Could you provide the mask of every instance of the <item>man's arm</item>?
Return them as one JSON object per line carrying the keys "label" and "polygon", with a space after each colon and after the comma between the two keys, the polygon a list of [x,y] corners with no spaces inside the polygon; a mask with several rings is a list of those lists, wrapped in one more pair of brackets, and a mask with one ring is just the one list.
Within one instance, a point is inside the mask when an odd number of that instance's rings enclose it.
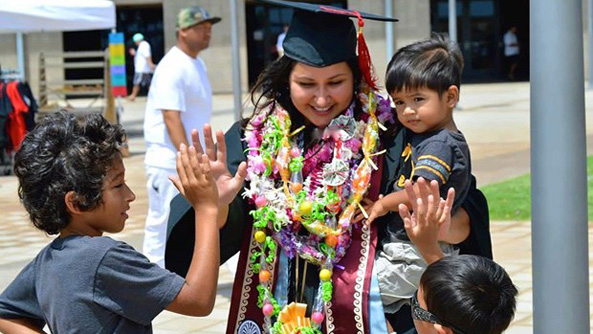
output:
{"label": "man's arm", "polygon": [[163,110],[163,115],[165,124],[170,138],[175,148],[179,148],[182,143],[188,147],[190,147],[187,140],[186,131],[181,121],[180,111],[174,110]]}
{"label": "man's arm", "polygon": [[21,334],[38,333],[46,333],[42,329],[38,328],[31,320],[23,318],[19,319],[4,319],[0,318],[0,332],[6,334],[17,333]]}
{"label": "man's arm", "polygon": [[147,56],[146,59],[147,63],[149,66],[151,70],[154,70],[155,69],[155,65],[152,60],[152,57],[151,56]]}

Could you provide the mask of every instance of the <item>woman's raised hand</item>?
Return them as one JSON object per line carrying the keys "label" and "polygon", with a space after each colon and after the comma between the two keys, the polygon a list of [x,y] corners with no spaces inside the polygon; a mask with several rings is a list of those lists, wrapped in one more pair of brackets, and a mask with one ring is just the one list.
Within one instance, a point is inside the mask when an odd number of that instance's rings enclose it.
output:
{"label": "woman's raised hand", "polygon": [[[227,165],[227,152],[226,143],[223,132],[219,130],[216,133],[218,149],[215,145],[212,135],[212,127],[208,124],[204,125],[205,152],[209,161],[211,170],[218,189],[219,199],[219,205],[229,205],[240,190],[247,173],[247,167],[246,162],[242,162],[238,167],[236,174],[233,176],[229,171]],[[202,146],[200,142],[197,129],[193,129],[191,133],[193,145],[197,149],[199,153],[203,152]]]}

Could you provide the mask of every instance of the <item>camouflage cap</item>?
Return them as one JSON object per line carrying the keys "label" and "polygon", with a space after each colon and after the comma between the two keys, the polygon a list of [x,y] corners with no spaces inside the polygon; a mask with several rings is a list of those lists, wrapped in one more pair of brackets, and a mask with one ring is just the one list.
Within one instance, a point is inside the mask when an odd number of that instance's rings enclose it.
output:
{"label": "camouflage cap", "polygon": [[210,22],[213,24],[221,21],[221,17],[211,17],[207,11],[201,7],[197,5],[192,6],[188,7],[181,10],[177,17],[176,29],[184,29],[192,26],[198,24],[205,22]]}

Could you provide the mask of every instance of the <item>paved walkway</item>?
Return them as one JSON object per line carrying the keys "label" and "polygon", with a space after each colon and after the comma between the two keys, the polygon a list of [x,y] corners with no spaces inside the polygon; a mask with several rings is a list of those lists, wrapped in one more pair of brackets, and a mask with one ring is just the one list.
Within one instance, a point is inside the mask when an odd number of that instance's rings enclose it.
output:
{"label": "paved walkway", "polygon": [[[465,85],[462,90],[461,107],[454,113],[458,126],[464,133],[471,147],[473,170],[480,186],[529,172],[529,87],[527,83]],[[28,223],[26,214],[18,201],[16,177],[12,176],[0,177],[0,271],[0,291],[4,289],[24,265],[45,245],[52,239],[39,232]],[[517,315],[507,333],[514,334],[532,333],[531,246],[531,227],[529,222],[498,222],[491,222],[495,259],[507,269],[520,291]],[[122,122],[130,136],[129,144],[132,156],[124,160],[127,171],[127,180],[131,188],[136,192],[137,198],[129,212],[130,217],[123,232],[112,237],[128,242],[136,248],[141,249],[143,229],[147,205],[143,164],[144,146],[141,135],[145,98],[139,98],[134,103],[122,101],[124,108]],[[225,330],[232,279],[228,268],[221,267],[218,296],[213,314],[205,318],[193,318],[181,316],[165,311],[153,321],[154,332],[158,334],[181,333],[221,333]],[[217,95],[214,99],[214,112],[212,122],[214,128],[225,130],[233,123],[232,95]],[[587,92],[587,105],[593,105],[593,93]],[[588,134],[593,134],[593,126],[587,126]],[[593,142],[593,135],[587,137]]]}

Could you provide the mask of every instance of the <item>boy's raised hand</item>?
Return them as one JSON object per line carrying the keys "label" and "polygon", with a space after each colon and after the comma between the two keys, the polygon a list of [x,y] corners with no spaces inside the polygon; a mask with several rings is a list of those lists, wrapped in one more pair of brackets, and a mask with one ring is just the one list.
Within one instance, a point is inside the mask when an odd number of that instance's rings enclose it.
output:
{"label": "boy's raised hand", "polygon": [[182,143],[180,149],[177,155],[177,167],[178,177],[169,177],[180,192],[191,204],[196,209],[204,207],[218,207],[218,191],[214,180],[212,176],[211,168],[209,163],[208,158],[205,154],[199,154],[194,146],[187,147]]}
{"label": "boy's raised hand", "polygon": [[[204,124],[204,136],[206,147],[205,151],[208,158],[214,179],[218,188],[219,196],[219,204],[223,205],[230,204],[240,190],[247,173],[247,165],[244,161],[239,165],[236,173],[233,177],[229,171],[227,165],[227,152],[226,143],[223,132],[219,130],[216,133],[218,149],[215,146],[212,135],[212,127],[208,124]],[[191,133],[193,145],[197,148],[198,152],[202,153],[202,147],[198,136],[198,132],[195,128]]]}
{"label": "boy's raised hand", "polygon": [[410,181],[406,181],[405,186],[405,190],[412,205],[413,213],[412,215],[407,206],[402,204],[399,207],[399,212],[404,222],[404,226],[411,241],[416,245],[427,262],[431,263],[444,256],[439,246],[438,241],[442,235],[447,232],[451,219],[451,210],[455,195],[454,189],[450,188],[448,192],[446,201],[440,198],[438,183],[433,180],[429,186],[423,178],[417,179],[418,189],[416,192]]}

